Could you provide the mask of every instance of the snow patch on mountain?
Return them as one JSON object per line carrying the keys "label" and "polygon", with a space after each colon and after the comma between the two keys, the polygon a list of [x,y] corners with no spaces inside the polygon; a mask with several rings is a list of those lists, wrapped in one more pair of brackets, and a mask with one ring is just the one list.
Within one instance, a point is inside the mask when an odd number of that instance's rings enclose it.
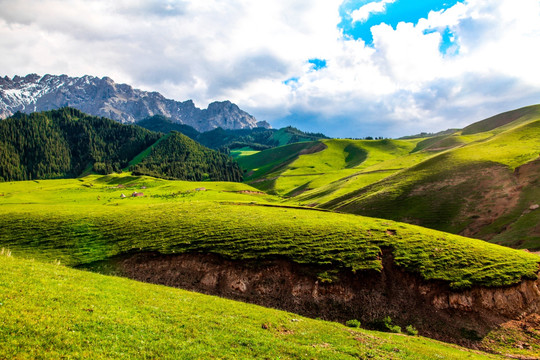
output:
{"label": "snow patch on mountain", "polygon": [[87,75],[80,77],[70,77],[66,75],[50,75],[40,76],[36,74],[30,74],[24,77],[18,76],[11,78],[6,76],[0,79],[0,118],[5,118],[19,111],[26,113],[50,110],[68,106],[76,108],[91,115],[107,117],[123,123],[134,123],[150,116],[161,115],[171,118],[175,122],[189,125],[200,131],[208,131],[218,127],[226,129],[242,129],[260,127],[271,128],[266,121],[258,121],[252,116],[229,101],[211,103],[206,110],[197,108],[191,100],[181,102],[169,99],[156,92],[148,92],[133,88],[126,84],[118,84],[108,77],[99,78]]}

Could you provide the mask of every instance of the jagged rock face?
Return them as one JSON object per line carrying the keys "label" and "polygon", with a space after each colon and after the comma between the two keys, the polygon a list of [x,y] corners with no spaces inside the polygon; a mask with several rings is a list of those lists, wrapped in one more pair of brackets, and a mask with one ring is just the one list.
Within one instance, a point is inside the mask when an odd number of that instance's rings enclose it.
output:
{"label": "jagged rock face", "polygon": [[211,103],[207,109],[198,109],[191,100],[180,102],[166,98],[156,92],[148,92],[136,89],[126,84],[118,84],[108,77],[99,78],[91,76],[76,77],[48,75],[42,76],[31,74],[24,77],[16,76],[12,79],[8,77],[0,78],[0,118],[5,118],[18,111],[26,113],[50,110],[68,106],[76,108],[91,115],[107,117],[123,123],[133,123],[153,115],[162,115],[170,118],[174,121],[191,126],[201,132],[210,130],[219,127],[226,129],[239,129],[261,127],[270,128],[269,124],[264,121],[259,121],[229,101]]}

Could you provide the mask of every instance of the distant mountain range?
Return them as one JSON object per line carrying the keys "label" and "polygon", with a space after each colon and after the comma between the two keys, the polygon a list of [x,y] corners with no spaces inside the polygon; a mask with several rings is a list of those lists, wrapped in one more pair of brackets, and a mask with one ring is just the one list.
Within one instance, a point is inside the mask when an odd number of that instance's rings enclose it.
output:
{"label": "distant mountain range", "polygon": [[258,121],[252,116],[229,101],[210,103],[207,109],[198,109],[190,99],[183,102],[167,99],[159,93],[143,91],[126,84],[117,84],[110,78],[106,77],[100,78],[86,75],[81,77],[72,77],[65,75],[44,75],[30,74],[24,77],[18,76],[0,78],[0,118],[6,118],[18,112],[28,113],[52,110],[64,107],[73,107],[91,115],[106,117],[124,123],[133,123],[155,115],[163,115],[176,123],[189,125],[200,132],[208,131],[220,127],[224,129],[250,129],[259,127],[268,128],[272,127],[266,121]]}

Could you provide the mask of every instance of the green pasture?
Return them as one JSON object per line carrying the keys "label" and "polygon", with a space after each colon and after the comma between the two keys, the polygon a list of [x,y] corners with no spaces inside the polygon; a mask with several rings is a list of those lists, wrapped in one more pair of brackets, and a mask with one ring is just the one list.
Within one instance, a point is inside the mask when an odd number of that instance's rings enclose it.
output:
{"label": "green pasture", "polygon": [[400,335],[348,328],[340,324],[310,319],[289,313],[191,292],[71,269],[66,267],[7,256],[3,252],[0,259],[0,359],[276,359],[356,359],[360,358],[383,359],[495,359],[499,357],[469,350],[425,338]]}
{"label": "green pasture", "polygon": [[[248,185],[236,183],[196,183],[155,179],[148,177],[135,177],[124,174],[120,176],[93,176],[82,179],[0,183],[0,246],[11,250],[15,255],[46,261],[57,260],[70,266],[83,265],[133,251],[155,251],[166,254],[185,252],[215,253],[231,259],[269,259],[284,257],[298,263],[310,264],[333,269],[349,269],[353,271],[378,270],[382,267],[380,255],[383,248],[391,248],[397,264],[425,279],[443,280],[455,288],[465,288],[472,285],[499,286],[517,283],[523,278],[535,278],[540,258],[532,254],[415,226],[386,220],[276,205],[272,197],[259,193]],[[121,192],[129,194],[133,191],[144,192],[144,197],[120,197]]]}

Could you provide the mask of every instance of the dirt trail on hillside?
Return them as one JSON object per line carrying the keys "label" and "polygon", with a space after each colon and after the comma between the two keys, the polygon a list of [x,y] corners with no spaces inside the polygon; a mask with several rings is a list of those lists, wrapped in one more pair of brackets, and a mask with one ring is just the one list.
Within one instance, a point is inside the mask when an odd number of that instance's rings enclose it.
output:
{"label": "dirt trail on hillside", "polygon": [[115,274],[146,282],[167,285],[289,311],[310,317],[342,322],[352,319],[359,319],[366,326],[389,315],[394,322],[403,327],[412,323],[425,336],[474,348],[482,345],[477,341],[494,328],[509,321],[519,319],[526,314],[540,311],[540,281],[527,280],[517,285],[503,288],[475,288],[461,292],[454,292],[443,282],[425,281],[414,275],[406,272],[395,265],[390,250],[384,250],[382,255],[383,267],[382,272],[370,271],[353,273],[344,269],[330,282],[321,281],[318,275],[330,269],[297,264],[287,260],[255,261],[230,261],[215,255],[195,254],[165,255],[151,253],[127,255],[91,265],[92,269],[102,272]]}

